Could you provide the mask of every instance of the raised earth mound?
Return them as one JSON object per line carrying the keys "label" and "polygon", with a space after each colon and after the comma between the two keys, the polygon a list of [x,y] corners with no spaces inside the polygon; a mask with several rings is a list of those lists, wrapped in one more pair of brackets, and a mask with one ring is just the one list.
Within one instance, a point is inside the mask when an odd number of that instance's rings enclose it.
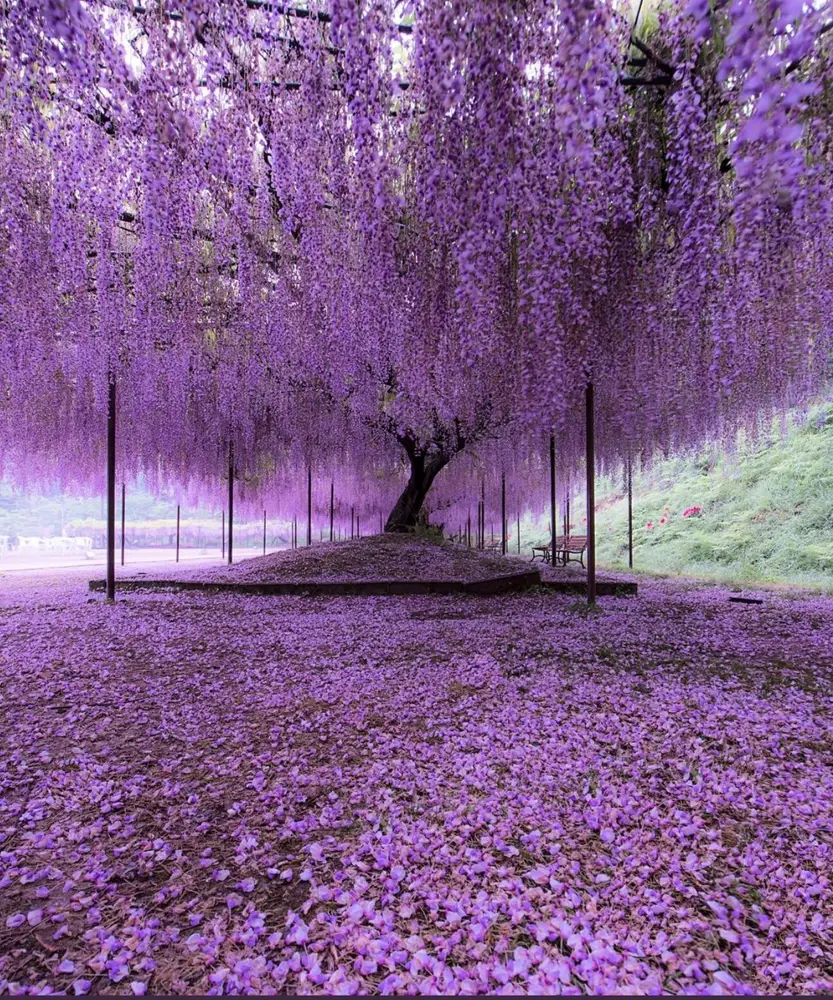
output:
{"label": "raised earth mound", "polygon": [[529,567],[520,561],[459,546],[429,535],[388,534],[341,542],[316,544],[312,547],[286,550],[259,557],[246,559],[232,566],[195,570],[189,575],[195,579],[216,582],[241,583],[287,583],[313,581],[445,581],[480,580],[522,572]]}

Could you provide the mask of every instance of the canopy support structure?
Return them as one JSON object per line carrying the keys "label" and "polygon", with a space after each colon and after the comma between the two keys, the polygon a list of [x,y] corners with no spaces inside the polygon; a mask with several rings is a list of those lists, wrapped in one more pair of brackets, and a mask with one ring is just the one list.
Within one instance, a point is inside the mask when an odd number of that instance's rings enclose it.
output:
{"label": "canopy support structure", "polygon": [[233,527],[234,479],[233,444],[229,440],[228,500],[228,507],[229,511],[228,526],[228,564],[232,566],[233,558]]}
{"label": "canopy support structure", "polygon": [[549,444],[550,478],[550,514],[551,536],[551,546],[550,559],[551,565],[555,566],[556,558],[556,544],[557,532],[556,509],[556,466],[555,443],[554,434],[551,433]]}
{"label": "canopy support structure", "polygon": [[122,483],[121,500],[121,566],[123,567],[125,563],[125,482]]}
{"label": "canopy support structure", "polygon": [[306,542],[308,548],[312,545],[312,481],[311,466],[308,466],[307,487],[307,529]]}
{"label": "canopy support structure", "polygon": [[109,377],[108,394],[107,425],[107,552],[106,579],[106,600],[111,602],[115,601],[115,516],[116,502],[115,498],[116,484],[116,392],[115,376],[111,373]]}
{"label": "canopy support structure", "polygon": [[629,455],[627,463],[627,483],[628,505],[628,564],[630,569],[633,569],[633,515],[632,492],[632,463]]}
{"label": "canopy support structure", "polygon": [[502,471],[501,482],[501,552],[504,557],[507,553],[507,527],[506,504],[506,480],[505,471]]}
{"label": "canopy support structure", "polygon": [[586,456],[586,511],[587,533],[587,601],[590,606],[596,604],[596,559],[595,516],[595,407],[593,382],[588,379],[585,392]]}

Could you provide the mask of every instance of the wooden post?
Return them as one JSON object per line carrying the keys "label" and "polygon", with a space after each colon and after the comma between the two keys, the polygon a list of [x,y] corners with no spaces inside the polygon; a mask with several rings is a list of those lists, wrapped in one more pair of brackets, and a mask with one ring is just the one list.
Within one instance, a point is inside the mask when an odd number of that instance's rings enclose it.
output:
{"label": "wooden post", "polygon": [[627,480],[628,502],[628,560],[629,568],[633,569],[633,516],[632,493],[632,468],[631,459],[629,455],[627,463]]}
{"label": "wooden post", "polygon": [[556,562],[556,545],[557,531],[556,508],[556,476],[555,453],[555,443],[554,434],[551,434],[549,444],[550,474],[550,508],[551,518],[550,522],[551,526],[551,564],[554,566]]}
{"label": "wooden post", "polygon": [[266,510],[264,510],[263,515],[263,555],[266,556],[266,533],[267,529],[266,520]]}
{"label": "wooden post", "polygon": [[312,483],[311,466],[308,466],[308,474],[307,507],[307,547],[312,546]]}
{"label": "wooden post", "polygon": [[506,490],[505,471],[502,471],[501,484],[501,551],[502,555],[506,555],[507,551],[507,530],[506,507]]}
{"label": "wooden post", "polygon": [[179,560],[180,548],[180,506],[178,503],[177,507],[176,530],[176,556],[175,560],[178,564]]}
{"label": "wooden post", "polygon": [[109,374],[109,387],[107,417],[107,526],[106,589],[106,600],[115,601],[115,487],[116,475],[115,471],[116,457],[116,390],[115,375]]}
{"label": "wooden post", "polygon": [[125,483],[123,482],[122,486],[121,509],[121,566],[124,566],[125,562]]}
{"label": "wooden post", "polygon": [[229,448],[228,496],[229,515],[228,522],[228,564],[232,566],[233,558],[233,502],[234,498],[233,491],[234,476],[233,453],[233,446],[230,440]]}
{"label": "wooden post", "polygon": [[595,519],[595,434],[594,389],[592,381],[588,380],[585,392],[586,454],[586,506],[587,528],[587,604],[595,604],[596,598]]}
{"label": "wooden post", "polygon": [[334,526],[334,481],[331,479],[330,502],[329,538],[329,542],[333,542],[334,538],[333,530]]}

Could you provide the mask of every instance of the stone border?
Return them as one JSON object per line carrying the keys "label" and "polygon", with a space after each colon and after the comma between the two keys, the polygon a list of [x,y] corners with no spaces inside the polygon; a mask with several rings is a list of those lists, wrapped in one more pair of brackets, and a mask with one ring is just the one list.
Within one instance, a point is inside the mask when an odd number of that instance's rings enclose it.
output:
{"label": "stone border", "polygon": [[[277,583],[239,583],[223,581],[127,579],[115,581],[117,590],[130,591],[144,590],[159,591],[213,591],[262,595],[323,595],[331,596],[354,595],[368,596],[450,594],[462,593],[488,595],[524,590],[542,583],[540,573],[536,570],[480,580],[468,581],[459,580],[437,581],[344,581]],[[88,589],[93,592],[105,592],[106,580],[90,580]]]}

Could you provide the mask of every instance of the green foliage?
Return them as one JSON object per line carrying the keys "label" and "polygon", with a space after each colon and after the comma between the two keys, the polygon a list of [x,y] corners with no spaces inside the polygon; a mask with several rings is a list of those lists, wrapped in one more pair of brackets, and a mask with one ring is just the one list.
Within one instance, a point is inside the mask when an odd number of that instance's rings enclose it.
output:
{"label": "green foliage", "polygon": [[[754,442],[742,442],[736,452],[719,454],[712,447],[691,458],[675,458],[657,463],[642,476],[634,476],[634,569],[666,575],[683,575],[761,583],[799,583],[833,590],[833,402],[815,409],[806,424],[792,424],[783,438],[777,431]],[[607,486],[609,505],[604,503],[605,489],[600,490],[601,506],[597,518],[599,564],[617,568],[627,567],[627,503],[618,484],[616,494]],[[682,518],[683,510],[695,505],[703,508],[700,517]]]}
{"label": "green foliage", "polygon": [[[80,528],[85,523],[91,527],[97,523],[103,526],[105,509],[103,497],[85,498],[64,495],[56,491],[53,495],[42,495],[15,490],[9,483],[0,481],[0,535],[31,537],[58,537],[65,533],[69,535],[83,534]],[[155,497],[140,487],[128,484],[127,499],[127,516],[129,524],[144,522],[155,524],[169,522],[175,526],[176,510],[176,498],[167,496]],[[219,514],[215,518],[203,511],[183,511],[182,527],[191,522],[196,526],[220,525]],[[120,488],[117,492],[117,520],[121,516]]]}

